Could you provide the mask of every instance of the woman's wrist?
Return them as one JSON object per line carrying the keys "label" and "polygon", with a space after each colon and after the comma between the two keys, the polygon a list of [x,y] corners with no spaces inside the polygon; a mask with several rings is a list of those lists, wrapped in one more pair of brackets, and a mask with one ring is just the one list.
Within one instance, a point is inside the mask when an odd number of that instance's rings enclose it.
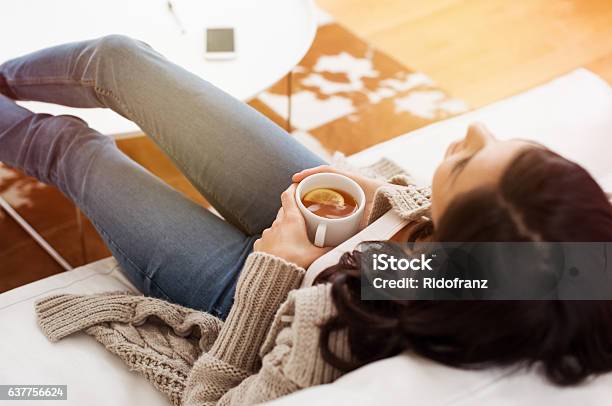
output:
{"label": "woman's wrist", "polygon": [[220,333],[209,352],[210,355],[216,358],[245,371],[254,372],[260,360],[258,350],[261,346],[277,310],[281,303],[285,301],[289,292],[299,287],[305,273],[304,269],[268,253],[256,252],[249,255],[237,284],[234,303]]}

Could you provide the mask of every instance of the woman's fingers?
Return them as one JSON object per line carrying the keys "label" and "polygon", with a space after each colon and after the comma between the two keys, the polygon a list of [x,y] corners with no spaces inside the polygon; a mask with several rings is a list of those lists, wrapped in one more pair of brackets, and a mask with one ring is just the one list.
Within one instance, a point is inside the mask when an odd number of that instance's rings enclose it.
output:
{"label": "woman's fingers", "polygon": [[282,206],[277,213],[277,215],[275,221],[280,221],[282,218],[284,214],[284,210]]}
{"label": "woman's fingers", "polygon": [[329,172],[338,173],[338,170],[329,165],[323,165],[312,168],[309,168],[295,174],[292,177],[293,182],[299,182],[305,178],[311,175],[316,173],[320,173]]}
{"label": "woman's fingers", "polygon": [[284,215],[289,216],[296,215],[294,214],[300,215],[300,214],[295,198],[295,193],[297,185],[298,184],[294,183],[281,194],[281,200],[282,208]]}

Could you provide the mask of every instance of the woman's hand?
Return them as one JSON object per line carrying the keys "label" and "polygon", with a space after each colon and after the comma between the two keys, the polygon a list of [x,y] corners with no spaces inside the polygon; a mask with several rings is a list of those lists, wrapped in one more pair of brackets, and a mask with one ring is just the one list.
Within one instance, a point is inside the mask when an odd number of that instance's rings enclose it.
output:
{"label": "woman's hand", "polygon": [[328,165],[323,165],[307,169],[293,175],[292,180],[297,183],[309,176],[318,173],[334,173],[346,176],[356,182],[364,191],[366,202],[362,226],[364,226],[370,214],[372,207],[375,194],[378,188],[386,183],[385,181],[372,178],[340,170]]}
{"label": "woman's hand", "polygon": [[331,248],[322,248],[314,246],[308,238],[307,234],[305,221],[296,203],[295,198],[296,185],[295,183],[282,193],[281,198],[282,207],[280,209],[275,220],[269,228],[263,231],[261,238],[255,241],[254,247],[254,251],[267,253],[282,258],[299,266],[305,269],[315,260],[330,250]]}

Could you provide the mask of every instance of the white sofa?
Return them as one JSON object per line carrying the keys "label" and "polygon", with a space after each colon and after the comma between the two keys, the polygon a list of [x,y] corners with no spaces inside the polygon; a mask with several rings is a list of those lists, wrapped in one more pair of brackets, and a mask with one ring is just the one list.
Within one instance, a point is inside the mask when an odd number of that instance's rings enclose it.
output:
{"label": "white sofa", "polygon": [[[607,190],[612,190],[612,91],[606,83],[588,71],[577,70],[546,85],[470,113],[423,128],[376,146],[351,157],[354,163],[367,164],[383,156],[391,158],[411,171],[419,182],[427,183],[448,142],[463,135],[469,122],[477,120],[484,122],[500,137],[522,137],[536,140],[585,166]],[[78,333],[55,344],[49,343],[38,330],[33,311],[33,302],[40,297],[57,292],[86,293],[134,289],[122,274],[115,261],[111,258],[41,280],[0,295],[0,322],[2,329],[0,336],[0,384],[67,384],[69,405],[168,405],[167,400],[143,379],[127,370],[120,360],[108,353],[90,337]],[[612,373],[577,388],[560,389],[548,384],[537,374],[504,370],[468,371],[452,369],[409,355],[402,355],[369,365],[345,376],[333,384],[307,389],[273,402],[278,405],[335,405],[339,404],[378,405],[412,404],[417,405],[596,405],[612,404]]]}

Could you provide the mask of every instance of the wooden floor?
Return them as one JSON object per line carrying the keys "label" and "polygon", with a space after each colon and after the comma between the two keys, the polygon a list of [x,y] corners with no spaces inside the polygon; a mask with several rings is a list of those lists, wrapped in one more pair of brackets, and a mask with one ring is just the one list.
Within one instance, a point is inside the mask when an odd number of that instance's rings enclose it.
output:
{"label": "wooden floor", "polygon": [[612,0],[343,0],[317,0],[318,4],[343,24],[375,46],[410,67],[427,73],[452,95],[468,102],[471,107],[478,107],[523,91],[581,66],[591,69],[612,83]]}

